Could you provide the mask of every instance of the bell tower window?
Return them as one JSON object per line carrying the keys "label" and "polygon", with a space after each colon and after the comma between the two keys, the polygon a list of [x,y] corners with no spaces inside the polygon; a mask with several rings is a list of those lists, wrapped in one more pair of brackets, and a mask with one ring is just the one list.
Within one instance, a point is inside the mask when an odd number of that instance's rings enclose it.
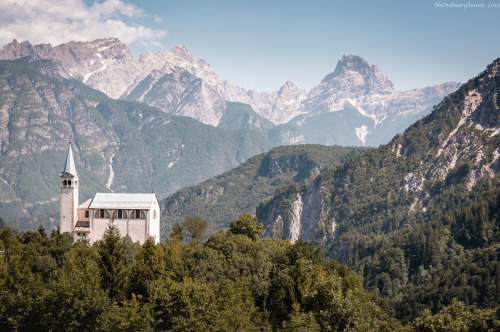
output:
{"label": "bell tower window", "polygon": [[71,180],[68,180],[68,186],[71,186]]}
{"label": "bell tower window", "polygon": [[63,186],[67,186],[67,182],[65,179],[63,182]]}

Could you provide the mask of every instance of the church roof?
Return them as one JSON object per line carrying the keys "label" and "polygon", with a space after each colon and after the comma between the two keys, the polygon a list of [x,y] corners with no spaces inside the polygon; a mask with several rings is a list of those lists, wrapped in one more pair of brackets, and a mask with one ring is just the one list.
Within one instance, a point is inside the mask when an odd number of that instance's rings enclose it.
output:
{"label": "church roof", "polygon": [[72,175],[76,175],[77,174],[72,151],[71,145],[70,143],[64,170],[61,174],[62,175],[66,173],[68,173]]}
{"label": "church roof", "polygon": [[90,204],[89,208],[94,209],[148,209],[152,208],[154,203],[157,199],[156,194],[153,193],[149,194],[123,193],[96,193],[95,197]]}
{"label": "church roof", "polygon": [[88,200],[80,204],[79,203],[78,209],[88,209],[90,204],[91,204],[92,200],[93,199],[88,199]]}

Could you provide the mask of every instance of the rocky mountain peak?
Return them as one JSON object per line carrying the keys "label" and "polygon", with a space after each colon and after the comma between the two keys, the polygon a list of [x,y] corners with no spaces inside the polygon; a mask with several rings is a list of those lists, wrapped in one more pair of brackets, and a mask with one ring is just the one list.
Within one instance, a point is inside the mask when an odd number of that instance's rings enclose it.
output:
{"label": "rocky mountain peak", "polygon": [[222,80],[220,78],[215,72],[211,66],[203,60],[198,58],[188,50],[186,46],[182,45],[176,45],[170,50],[164,54],[164,60],[169,66],[174,67],[179,67],[184,69],[191,74],[196,76],[215,87],[219,84],[222,84]]}
{"label": "rocky mountain peak", "polygon": [[195,56],[188,50],[186,46],[182,45],[177,45],[173,47],[169,52],[183,58],[194,58]]}
{"label": "rocky mountain peak", "polygon": [[363,75],[367,75],[369,73],[373,71],[380,71],[376,65],[370,66],[366,60],[359,56],[353,55],[343,55],[341,59],[337,63],[336,67],[333,73],[333,76],[339,76],[346,73],[350,71],[357,72]]}
{"label": "rocky mountain peak", "polygon": [[382,74],[378,66],[369,64],[366,60],[359,56],[353,55],[344,55],[338,62],[336,67],[333,73],[331,73],[324,78],[321,83],[330,83],[344,85],[341,83],[347,80],[350,84],[355,83],[355,85],[364,85],[367,91],[365,92],[371,92],[374,88],[376,91],[385,90],[394,90],[394,85],[392,80]]}
{"label": "rocky mountain peak", "polygon": [[[114,98],[134,99],[162,109],[167,112],[177,114],[179,105],[191,105],[193,101],[180,102],[179,97],[197,100],[197,108],[202,113],[208,103],[221,99],[232,102],[240,102],[248,104],[260,115],[276,124],[282,124],[297,116],[311,112],[343,109],[345,102],[350,102],[371,118],[375,117],[381,121],[391,115],[419,113],[440,101],[442,97],[456,88],[454,85],[429,87],[425,91],[417,90],[406,93],[394,89],[392,81],[381,73],[378,67],[355,55],[345,55],[339,60],[334,72],[330,74],[316,87],[309,91],[301,90],[291,81],[286,82],[278,91],[268,92],[248,91],[221,79],[210,65],[190,52],[186,46],[178,45],[166,52],[147,52],[135,59],[130,50],[116,38],[107,38],[84,42],[73,41],[53,47],[49,44],[32,45],[27,41],[20,43],[16,40],[0,50],[0,59],[8,60],[21,58],[30,55],[34,60],[34,66],[44,66],[48,68],[37,68],[47,74],[76,79]],[[192,77],[201,79],[210,86],[211,93],[195,96],[189,87],[193,82]],[[192,116],[207,123],[217,123],[219,119],[211,119],[207,122],[204,115],[188,112]],[[49,68],[47,61],[36,61],[40,59],[53,60]],[[213,90],[221,98],[213,98]],[[201,89],[192,91],[202,93]],[[165,86],[169,86],[169,90],[165,91]],[[166,93],[159,94],[158,90]]]}
{"label": "rocky mountain peak", "polygon": [[20,43],[14,38],[12,42],[4,46],[0,52],[0,59],[6,60],[10,60],[20,58],[32,54],[32,45],[28,41],[24,41]]}
{"label": "rocky mountain peak", "polygon": [[287,81],[280,89],[278,93],[280,95],[282,95],[284,93],[291,93],[298,92],[299,90],[295,83],[291,81]]}

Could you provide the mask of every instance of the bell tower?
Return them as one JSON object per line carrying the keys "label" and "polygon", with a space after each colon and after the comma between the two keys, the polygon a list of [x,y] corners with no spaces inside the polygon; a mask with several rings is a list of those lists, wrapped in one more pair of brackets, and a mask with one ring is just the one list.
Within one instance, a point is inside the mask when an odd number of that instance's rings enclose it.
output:
{"label": "bell tower", "polygon": [[71,145],[69,141],[69,148],[64,169],[60,176],[61,180],[60,209],[60,233],[72,232],[76,224],[78,217],[78,175],[75,167]]}

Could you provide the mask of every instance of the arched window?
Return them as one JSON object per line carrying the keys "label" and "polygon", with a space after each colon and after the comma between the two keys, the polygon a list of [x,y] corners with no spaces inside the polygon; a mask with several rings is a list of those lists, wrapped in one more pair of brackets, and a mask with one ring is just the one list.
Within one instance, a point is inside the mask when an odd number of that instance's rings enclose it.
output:
{"label": "arched window", "polygon": [[68,186],[71,186],[71,180],[68,180]]}
{"label": "arched window", "polygon": [[145,216],[144,211],[140,210],[133,210],[131,213],[131,219],[145,219]]}
{"label": "arched window", "polygon": [[157,218],[157,214],[156,210],[154,210],[153,215],[153,219],[156,219]]}
{"label": "arched window", "polygon": [[99,218],[101,219],[105,218],[109,218],[110,216],[108,211],[104,209],[100,209],[96,211],[95,218]]}
{"label": "arched window", "polygon": [[63,186],[67,186],[67,182],[65,179],[63,182]]}
{"label": "arched window", "polygon": [[116,219],[127,219],[127,212],[124,210],[120,209],[113,211],[113,218]]}

